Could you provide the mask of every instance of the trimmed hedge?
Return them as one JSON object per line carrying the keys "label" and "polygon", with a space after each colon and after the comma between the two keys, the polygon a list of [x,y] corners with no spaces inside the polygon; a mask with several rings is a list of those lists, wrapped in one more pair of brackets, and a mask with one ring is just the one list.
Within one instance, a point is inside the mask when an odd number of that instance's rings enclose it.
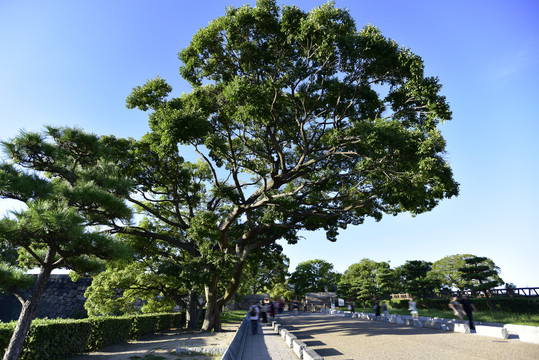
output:
{"label": "trimmed hedge", "polygon": [[116,317],[108,316],[106,317],[93,317],[89,319],[91,326],[91,333],[87,343],[87,351],[94,351],[102,348],[108,346],[120,343],[128,339],[133,321],[131,316],[122,316]]}
{"label": "trimmed hedge", "polygon": [[61,360],[70,355],[84,352],[91,332],[91,326],[87,319],[81,320],[64,320],[61,319],[57,320],[39,321],[32,325],[25,341],[25,345],[20,358],[23,359],[48,360]]}
{"label": "trimmed hedge", "polygon": [[[46,320],[37,319],[33,321],[29,332],[26,338],[20,360],[39,360],[43,359],[54,360],[61,360],[74,355],[95,350],[132,339],[137,339],[142,336],[169,329],[181,323],[185,318],[183,313],[166,313],[164,314],[155,314],[115,317],[111,316],[99,317],[77,320],[68,319]],[[0,324],[0,358],[4,355],[17,322]]]}

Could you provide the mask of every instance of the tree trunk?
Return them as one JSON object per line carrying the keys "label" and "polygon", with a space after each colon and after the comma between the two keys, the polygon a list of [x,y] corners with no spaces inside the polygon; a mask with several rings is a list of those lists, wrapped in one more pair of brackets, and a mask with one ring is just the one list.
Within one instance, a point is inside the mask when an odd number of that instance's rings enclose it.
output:
{"label": "tree trunk", "polygon": [[187,302],[186,315],[186,327],[190,329],[196,329],[200,315],[198,300],[198,294],[194,292],[190,292],[189,297]]}
{"label": "tree trunk", "polygon": [[46,269],[42,267],[40,272],[32,289],[32,292],[28,299],[23,304],[19,318],[6,351],[2,360],[17,360],[22,352],[25,339],[30,328],[33,319],[37,311],[39,303],[51,273],[52,269]]}
{"label": "tree trunk", "polygon": [[496,312],[496,309],[493,303],[488,290],[485,290],[484,293],[488,303],[490,307],[493,312]]}
{"label": "tree trunk", "polygon": [[205,318],[202,327],[201,331],[214,331],[218,332],[222,330],[221,326],[220,311],[220,307],[218,303],[217,292],[217,277],[215,276],[212,282],[211,286],[205,286],[206,302],[206,309]]}
{"label": "tree trunk", "polygon": [[211,285],[205,287],[206,303],[206,311],[205,318],[201,331],[221,331],[221,321],[220,316],[221,308],[235,295],[240,283],[241,277],[243,272],[243,268],[248,252],[246,252],[242,255],[242,259],[236,263],[234,272],[233,273],[228,286],[224,294],[221,298],[218,298],[218,282],[219,276],[214,274],[211,276]]}

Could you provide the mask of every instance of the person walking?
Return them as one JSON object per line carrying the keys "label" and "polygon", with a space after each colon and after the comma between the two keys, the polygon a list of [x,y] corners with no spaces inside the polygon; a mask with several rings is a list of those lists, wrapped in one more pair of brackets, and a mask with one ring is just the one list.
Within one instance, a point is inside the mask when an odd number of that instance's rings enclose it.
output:
{"label": "person walking", "polygon": [[475,331],[475,326],[473,320],[473,311],[477,311],[476,307],[473,304],[468,298],[466,294],[463,294],[460,300],[460,304],[462,305],[462,308],[466,314],[467,317],[469,322],[469,329]]}
{"label": "person walking", "polygon": [[377,299],[374,303],[374,307],[373,307],[375,311],[375,316],[378,317],[380,316],[380,307],[379,302]]}
{"label": "person walking", "polygon": [[269,306],[268,305],[265,301],[260,301],[260,313],[261,321],[264,325],[262,326],[266,326],[268,321],[267,317],[268,315]]}
{"label": "person walking", "polygon": [[388,318],[389,317],[389,313],[387,304],[385,300],[382,303],[382,311],[384,315],[384,317]]}
{"label": "person walking", "polygon": [[409,308],[408,310],[410,311],[412,316],[414,320],[417,320],[418,318],[418,314],[417,307],[416,303],[413,298],[410,298],[409,303]]}
{"label": "person walking", "polygon": [[457,301],[457,297],[456,296],[452,296],[450,300],[449,306],[453,311],[454,315],[458,317],[461,323],[463,320],[463,311],[461,303]]}
{"label": "person walking", "polygon": [[258,322],[259,318],[260,310],[257,304],[255,303],[250,306],[249,311],[249,316],[251,323],[251,329],[252,335],[256,335],[258,332]]}
{"label": "person walking", "polygon": [[269,306],[269,312],[270,324],[272,324],[275,319],[276,309],[276,304],[274,301],[270,301]]}

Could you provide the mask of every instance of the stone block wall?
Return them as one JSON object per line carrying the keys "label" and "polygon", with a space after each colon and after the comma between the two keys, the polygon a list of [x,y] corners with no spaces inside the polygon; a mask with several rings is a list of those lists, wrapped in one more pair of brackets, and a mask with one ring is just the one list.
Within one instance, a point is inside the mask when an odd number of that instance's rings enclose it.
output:
{"label": "stone block wall", "polygon": [[[38,318],[80,318],[85,316],[86,312],[84,308],[85,299],[84,294],[85,290],[91,285],[92,278],[83,278],[74,283],[68,275],[51,275],[42,298],[40,302],[36,316]],[[13,320],[17,320],[21,309],[21,305],[14,295],[8,294],[4,294],[0,296],[0,321],[7,322]]]}

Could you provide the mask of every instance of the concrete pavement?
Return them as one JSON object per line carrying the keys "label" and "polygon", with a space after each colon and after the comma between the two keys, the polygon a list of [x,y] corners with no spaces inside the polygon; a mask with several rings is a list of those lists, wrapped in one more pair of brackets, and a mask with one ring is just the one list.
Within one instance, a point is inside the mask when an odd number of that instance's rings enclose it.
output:
{"label": "concrete pavement", "polygon": [[525,360],[539,359],[539,345],[520,342],[519,340],[494,338],[472,334],[465,334],[405,326],[386,322],[355,319],[316,313],[301,313],[296,316],[281,316],[276,321],[301,340],[311,349],[315,351],[326,360],[377,359],[422,359],[429,360],[464,359],[468,360],[497,359]]}
{"label": "concrete pavement", "polygon": [[250,328],[246,337],[242,360],[299,360],[295,353],[287,346],[285,342],[274,330],[271,326],[261,326],[259,325],[258,334],[252,336]]}

